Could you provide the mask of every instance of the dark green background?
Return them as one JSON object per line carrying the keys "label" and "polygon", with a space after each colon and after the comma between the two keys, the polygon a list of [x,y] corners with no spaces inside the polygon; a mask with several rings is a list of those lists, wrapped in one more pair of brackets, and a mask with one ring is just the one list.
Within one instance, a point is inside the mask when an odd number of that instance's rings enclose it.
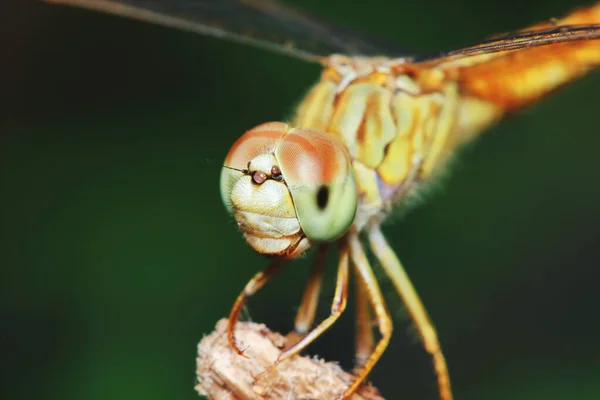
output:
{"label": "dark green background", "polygon": [[[194,399],[195,345],[228,310],[241,287],[266,261],[248,248],[221,204],[218,189],[219,167],[231,143],[246,129],[264,121],[284,118],[319,74],[318,66],[213,39],[86,12],[19,1],[0,8],[0,200],[0,397],[4,399]],[[451,371],[457,400],[600,399],[600,324],[598,286],[600,275],[599,101],[600,77],[597,73],[575,83],[540,104],[498,125],[462,155],[443,185],[427,202],[384,230],[400,254],[439,331]],[[496,32],[511,30],[565,12],[585,1],[393,1],[309,1],[301,2],[304,8],[327,18],[426,52],[470,43]],[[383,284],[397,318],[394,340],[370,377],[389,399],[435,399],[436,390],[429,359],[418,343],[389,284]],[[297,261],[250,302],[250,316],[278,330],[290,329],[310,259]],[[352,359],[352,308],[335,327],[309,350],[349,367]],[[333,288],[331,268],[322,298],[321,316],[326,315]]]}

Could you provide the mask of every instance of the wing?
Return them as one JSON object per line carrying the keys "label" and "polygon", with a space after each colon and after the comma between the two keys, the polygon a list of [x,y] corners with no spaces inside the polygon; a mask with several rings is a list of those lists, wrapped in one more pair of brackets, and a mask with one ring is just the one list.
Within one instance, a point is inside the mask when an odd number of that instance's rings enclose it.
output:
{"label": "wing", "polygon": [[600,39],[600,24],[591,24],[587,25],[560,25],[556,27],[545,29],[523,31],[523,32],[504,35],[485,41],[475,45],[439,54],[434,56],[418,58],[415,62],[429,67],[440,66],[444,67],[459,66],[467,66],[489,61],[507,54],[507,52],[532,50],[537,47],[557,44]]}
{"label": "wing", "polygon": [[[564,44],[563,48],[587,41],[600,39],[600,1],[593,6],[573,11],[561,19],[554,19],[531,26],[516,32],[496,36],[475,45],[438,54],[433,56],[417,58],[417,62],[423,66],[447,68],[466,66],[472,66],[480,63],[484,63],[507,55],[513,52],[518,52],[535,54],[537,47]],[[556,46],[549,49],[561,48],[561,46]]]}
{"label": "wing", "polygon": [[558,88],[600,66],[600,3],[593,6],[573,11],[562,19],[536,25],[511,35],[495,38],[481,44],[453,51],[417,62],[417,66],[424,69],[433,68],[440,69],[457,81],[461,98],[459,103],[456,130],[464,141],[468,141],[507,114],[533,104],[540,100]]}
{"label": "wing", "polygon": [[325,57],[335,53],[342,53],[350,55],[381,55],[390,51],[401,55],[396,46],[377,38],[369,38],[351,30],[320,21],[316,18],[281,5],[272,0],[172,0],[168,1],[148,0],[42,0],[49,3],[63,4],[92,10],[206,35],[289,55],[310,62],[323,63]]}

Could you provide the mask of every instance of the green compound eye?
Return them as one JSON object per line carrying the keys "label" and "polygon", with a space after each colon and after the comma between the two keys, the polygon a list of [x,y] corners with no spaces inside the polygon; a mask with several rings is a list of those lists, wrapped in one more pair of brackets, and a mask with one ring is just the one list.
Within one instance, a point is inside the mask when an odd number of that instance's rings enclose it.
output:
{"label": "green compound eye", "polygon": [[290,131],[282,140],[275,151],[275,155],[279,161],[282,174],[287,184],[294,202],[297,217],[306,236],[313,241],[332,241],[343,235],[354,220],[357,204],[357,195],[351,162],[346,149],[334,136],[320,131],[308,129],[296,129]]}

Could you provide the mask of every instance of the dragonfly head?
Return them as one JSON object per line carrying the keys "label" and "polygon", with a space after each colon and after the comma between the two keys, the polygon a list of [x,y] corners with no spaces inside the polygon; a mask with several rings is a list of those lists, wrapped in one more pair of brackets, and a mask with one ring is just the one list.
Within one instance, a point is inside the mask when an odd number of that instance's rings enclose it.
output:
{"label": "dragonfly head", "polygon": [[353,222],[357,204],[356,188],[349,155],[344,145],[333,135],[318,130],[293,128],[281,122],[270,122],[258,126],[246,132],[232,146],[226,158],[221,172],[220,187],[222,199],[229,213],[233,215],[247,242],[258,252],[264,254],[297,257],[307,250],[313,242],[323,242],[332,241],[342,236]]}

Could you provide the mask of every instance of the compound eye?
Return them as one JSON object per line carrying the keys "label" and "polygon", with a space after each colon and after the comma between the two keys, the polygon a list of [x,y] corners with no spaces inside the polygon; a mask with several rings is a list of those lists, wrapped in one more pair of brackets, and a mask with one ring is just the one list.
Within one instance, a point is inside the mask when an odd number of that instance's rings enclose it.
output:
{"label": "compound eye", "polygon": [[280,139],[286,134],[289,129],[287,124],[279,122],[270,122],[259,125],[244,133],[232,146],[225,159],[224,166],[231,168],[242,170],[246,169],[252,159],[261,154],[273,153]]}
{"label": "compound eye", "polygon": [[[270,122],[259,125],[243,134],[233,145],[227,155],[222,169],[220,183],[221,198],[228,211],[232,214],[231,193],[235,182],[248,173],[248,166],[251,160],[262,154],[270,154],[274,152],[280,139],[286,134],[289,129],[287,124],[279,122]],[[252,176],[253,183],[261,184],[267,179],[267,175],[257,170]]]}
{"label": "compound eye", "polygon": [[279,167],[291,194],[301,228],[309,239],[315,241],[332,241],[343,235],[354,220],[357,204],[357,193],[349,154],[344,145],[334,135],[311,129],[292,129],[279,143],[275,152]]}

